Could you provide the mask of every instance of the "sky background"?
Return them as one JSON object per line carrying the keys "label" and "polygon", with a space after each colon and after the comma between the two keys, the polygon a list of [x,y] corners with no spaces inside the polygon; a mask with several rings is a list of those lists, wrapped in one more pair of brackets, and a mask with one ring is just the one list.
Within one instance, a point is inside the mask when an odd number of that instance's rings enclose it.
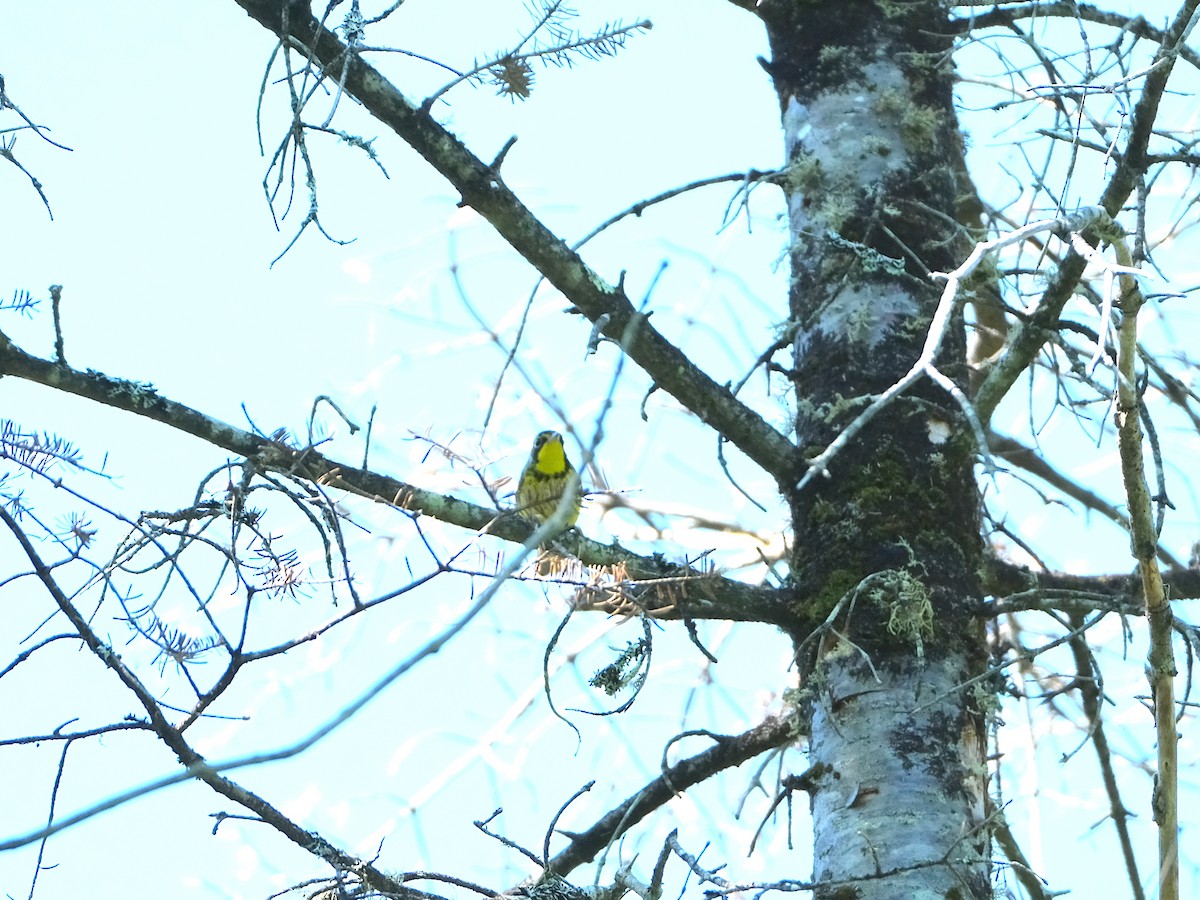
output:
{"label": "sky background", "polygon": [[[11,100],[72,150],[66,153],[22,133],[15,150],[47,190],[53,222],[20,172],[0,166],[2,296],[62,283],[66,359],[74,366],[154,384],[163,395],[240,427],[304,433],[315,396],[328,395],[359,425],[374,413],[370,465],[416,485],[486,502],[475,475],[417,436],[451,446],[495,478],[518,473],[536,431],[571,426],[590,441],[608,386],[617,379],[596,460],[609,486],[654,512],[643,517],[586,508],[579,524],[588,536],[644,550],[664,539],[757,578],[756,549],[776,547],[783,516],[768,480],[730,449],[731,473],[767,509],[759,510],[720,473],[714,437],[661,392],[644,401],[648,381],[606,347],[586,357],[587,330],[544,285],[533,300],[518,371],[496,384],[505,353],[480,328],[475,313],[509,346],[535,277],[413,152],[343,98],[335,125],[374,141],[387,177],[359,151],[330,139],[312,138],[322,223],[344,246],[307,232],[272,266],[299,228],[307,197],[274,227],[254,119],[272,41],[233,4],[1,3],[0,70]],[[538,849],[549,817],[588,778],[599,782],[561,823],[574,830],[654,776],[663,744],[684,727],[738,732],[760,720],[792,683],[787,642],[770,628],[706,624],[701,635],[721,661],[710,667],[674,626],[656,632],[654,676],[630,713],[618,720],[572,716],[583,740],[550,714],[541,690],[543,648],[565,611],[563,593],[511,584],[451,647],[390,688],[330,737],[295,759],[239,771],[234,777],[336,842],[393,870],[439,869],[504,887],[530,874],[529,864],[470,825],[503,805],[502,833]],[[603,20],[654,21],[615,59],[537,71],[533,97],[515,104],[486,87],[458,86],[437,116],[485,160],[518,135],[502,171],[509,186],[568,242],[642,198],[704,177],[779,166],[783,152],[776,98],[756,57],[770,55],[756,21],[727,2],[579,3],[581,31]],[[752,192],[748,214],[722,226],[734,186],[709,187],[623,222],[587,245],[584,257],[600,274],[652,305],[655,322],[720,382],[741,380],[786,313],[786,240],[780,198],[767,186]],[[309,857],[247,822],[212,823],[224,806],[205,789],[187,784],[142,797],[53,838],[40,896],[90,892],[109,881],[128,897],[260,897],[322,872]],[[214,760],[273,750],[309,734],[456,617],[488,580],[447,579],[261,667],[193,737]],[[1053,887],[1099,897],[1119,871],[1087,861],[1116,858],[1099,791],[1090,747],[1062,763],[1079,742],[1076,709],[1057,719],[1036,703],[1005,709],[1006,787],[1026,850]],[[11,379],[0,382],[1,414],[26,426],[70,437],[112,479],[75,479],[75,489],[125,512],[178,509],[225,485],[224,455],[156,424]],[[796,803],[793,850],[782,817],[745,853],[771,798],[753,786],[756,762],[671,804],[685,846],[702,847],[721,809],[745,802],[738,828],[719,820],[734,879],[808,875],[806,810]],[[47,733],[87,709],[79,727],[120,719],[130,708],[100,666],[64,644],[0,679],[8,734]],[[509,43],[530,21],[520,2],[465,2],[448,5],[410,0],[391,22],[368,33],[369,44],[400,46],[461,67]],[[1038,493],[1003,475],[987,485],[996,515],[1007,514],[1050,566],[1092,573],[1129,570],[1127,539],[1076,507],[1046,507]],[[65,815],[174,771],[169,753],[142,736],[112,735],[70,748],[58,808]],[[1143,870],[1152,875],[1147,773],[1151,720],[1134,697],[1144,691],[1141,629],[1127,645],[1116,622],[1106,623],[1112,739],[1129,749],[1127,802],[1140,804]],[[1043,443],[1076,477],[1116,502],[1120,496],[1115,444],[1093,424],[1050,415],[1026,394],[1013,396],[995,421],[999,432],[1021,434],[1036,420]],[[359,505],[352,549],[365,596],[392,589],[431,562],[403,518]],[[1035,115],[970,113],[971,161],[984,191],[1024,212],[1019,186]],[[59,748],[2,748],[0,841],[43,824]],[[567,629],[552,681],[559,707],[596,705],[585,679],[641,627],[583,616]],[[1161,430],[1180,442],[1166,543],[1183,558],[1200,529],[1188,483],[1196,439],[1168,420]],[[48,633],[46,600],[28,584],[7,587],[0,640],[7,659]],[[263,611],[261,640],[334,614],[320,590]],[[30,353],[52,354],[53,332],[46,307],[30,319],[5,313],[0,328]],[[412,59],[388,57],[385,72],[413,98],[438,89],[445,73]],[[1162,305],[1161,346],[1186,348],[1197,331],[1188,297]],[[755,375],[743,396],[783,429],[788,421],[786,385]],[[0,854],[0,892],[24,897],[34,868],[33,848]],[[1184,242],[1157,257],[1176,291],[1197,284],[1195,256]],[[286,126],[286,93],[268,84],[261,128],[269,156]],[[364,444],[324,409],[329,455],[358,462]],[[994,79],[1004,72],[994,52],[981,46],[959,61],[965,76]],[[425,536],[436,552],[455,553],[473,537],[432,522]],[[660,822],[619,849],[651,860],[670,824]],[[970,110],[996,103],[995,90],[966,80],[960,97]],[[76,507],[44,487],[32,492],[52,522]],[[1194,103],[1176,96],[1168,113],[1175,128],[1194,127]],[[698,528],[691,512],[739,522],[746,535]],[[98,517],[98,557],[124,536],[119,525]],[[179,628],[195,627],[184,602],[170,595],[162,610]],[[1096,183],[1077,175],[1067,204],[1094,202]],[[0,578],[23,564],[11,542],[0,544]],[[187,699],[168,667],[160,684],[167,698]],[[506,548],[485,544],[477,563],[487,571]],[[1195,884],[1195,855],[1184,848],[1184,882]],[[1152,21],[1162,21],[1165,3],[1138,7]],[[151,655],[132,643],[121,651],[148,665]],[[804,768],[794,750],[782,762],[784,774]],[[105,628],[122,644],[123,626],[109,616]],[[1181,756],[1185,773],[1196,761],[1191,741]],[[284,532],[288,510],[271,509]]]}

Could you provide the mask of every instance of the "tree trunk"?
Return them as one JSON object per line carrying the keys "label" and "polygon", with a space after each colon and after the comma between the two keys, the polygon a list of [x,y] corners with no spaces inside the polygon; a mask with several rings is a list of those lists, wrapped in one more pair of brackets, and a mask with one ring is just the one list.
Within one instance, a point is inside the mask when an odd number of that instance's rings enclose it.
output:
{"label": "tree trunk", "polygon": [[[814,768],[808,777],[815,831],[815,873],[819,898],[989,897],[989,835],[983,818],[986,781],[984,705],[990,687],[970,682],[987,665],[983,631],[976,619],[980,538],[978,494],[973,475],[975,440],[957,401],[927,378],[880,412],[830,463],[827,471],[791,497],[795,545],[794,569],[803,600],[794,611],[793,631],[800,642],[839,608],[820,640],[797,644]],[[837,3],[769,0],[760,6],[774,55],[768,65],[780,98],[789,164],[786,184],[792,241],[791,324],[794,334],[797,439],[808,457],[825,449],[876,393],[899,381],[919,358],[941,290],[929,273],[953,269],[972,246],[969,231],[955,222],[959,196],[972,192],[961,176],[962,145],[952,106],[952,71],[946,9],[941,3],[858,0]],[[939,370],[965,388],[963,326],[958,314],[937,358]]]}

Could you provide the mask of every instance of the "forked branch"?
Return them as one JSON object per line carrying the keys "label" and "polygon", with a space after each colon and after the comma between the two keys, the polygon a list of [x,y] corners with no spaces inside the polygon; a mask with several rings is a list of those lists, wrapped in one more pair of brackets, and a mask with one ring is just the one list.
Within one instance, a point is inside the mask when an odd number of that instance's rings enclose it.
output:
{"label": "forked branch", "polygon": [[277,0],[237,0],[239,6],[287,45],[297,43],[314,62],[339,75],[346,64],[345,88],[371,115],[390,128],[426,159],[462,195],[462,202],[479,212],[520,255],[594,323],[603,322],[601,333],[619,343],[627,355],[685,407],[724,436],[782,484],[794,484],[804,464],[794,444],[699,367],[637,311],[620,286],[611,284],[594,271],[518,199],[504,182],[497,167],[484,162],[426,112],[411,102],[376,69],[356,55],[331,31],[321,26],[301,4],[291,4],[285,17]]}

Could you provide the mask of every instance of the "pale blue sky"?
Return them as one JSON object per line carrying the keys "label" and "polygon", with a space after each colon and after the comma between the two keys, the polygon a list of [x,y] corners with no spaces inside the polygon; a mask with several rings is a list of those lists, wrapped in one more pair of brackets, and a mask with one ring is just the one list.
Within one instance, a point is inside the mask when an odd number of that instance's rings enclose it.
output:
{"label": "pale blue sky", "polygon": [[[315,395],[330,395],[360,424],[377,404],[371,463],[415,484],[485,501],[470,473],[409,438],[425,432],[507,475],[519,470],[532,434],[562,424],[540,395],[552,394],[587,438],[614,369],[612,347],[585,359],[587,329],[548,291],[535,302],[523,358],[536,390],[510,371],[486,433],[480,430],[503,354],[480,336],[447,271],[455,261],[471,301],[506,340],[534,283],[530,272],[414,153],[344,100],[336,125],[372,139],[390,179],[348,146],[313,141],[323,223],[346,247],[309,233],[272,269],[303,214],[306,198],[276,232],[264,199],[253,113],[271,40],[233,4],[4,3],[3,73],[11,99],[73,150],[67,154],[22,134],[17,154],[44,184],[56,217],[52,223],[19,173],[0,167],[4,295],[63,283],[67,361],[156,385],[163,394],[244,428],[243,403],[259,428],[302,430]],[[563,595],[512,586],[501,593],[466,635],[305,755],[234,775],[342,846],[371,856],[382,839],[385,869],[443,869],[502,888],[529,873],[527,863],[470,826],[503,804],[506,835],[537,848],[548,817],[588,778],[600,781],[562,825],[573,830],[654,775],[663,743],[683,727],[736,731],[757,721],[791,683],[786,642],[769,628],[702,629],[722,661],[709,672],[675,625],[656,633],[654,678],[622,722],[574,717],[584,736],[581,752],[539,692],[543,646],[563,613]],[[702,177],[780,164],[777,100],[754,56],[768,52],[755,20],[723,0],[685,3],[579,3],[585,17],[654,21],[617,59],[538,71],[533,98],[521,105],[463,85],[438,113],[484,159],[518,134],[503,170],[509,185],[568,241],[644,196]],[[786,312],[781,205],[769,186],[754,192],[752,233],[743,218],[719,230],[733,187],[722,185],[627,221],[589,245],[585,258],[610,281],[625,270],[630,295],[640,299],[661,262],[669,264],[653,295],[654,321],[722,380],[739,381]],[[236,810],[189,784],[135,801],[54,838],[39,895],[104,894],[98,882],[135,897],[259,897],[321,871],[306,855],[248,823],[228,822],[212,838],[210,812]],[[290,658],[268,664],[218,711],[252,720],[205,724],[196,739],[215,760],[273,749],[309,732],[452,619],[486,582],[457,580],[388,606]],[[769,508],[761,514],[720,475],[713,437],[659,392],[638,415],[646,381],[630,366],[624,371],[597,458],[611,486],[665,512],[710,511],[770,535],[785,521],[765,478],[731,452],[733,472]],[[75,439],[95,467],[105,458],[114,482],[79,481],[78,488],[124,510],[183,508],[224,455],[154,424],[6,378],[0,385],[4,416]],[[1086,830],[1099,817],[1088,749],[1064,769],[1056,758],[1076,740],[1064,727],[1025,741],[1017,707],[1009,716],[1014,760],[1026,744],[1041,764],[1008,783],[1022,804],[1013,811],[1052,885],[1095,897],[1117,870],[1078,864],[1111,852],[1109,829]],[[119,719],[130,707],[105,671],[73,650],[58,649],[0,681],[9,733],[49,731],[86,707],[87,725]],[[396,43],[461,67],[503,45],[528,21],[520,2],[407,3],[391,29],[368,34],[370,44]],[[143,737],[115,735],[71,749],[59,804],[63,815],[173,770],[170,755]],[[1124,535],[1073,510],[1044,510],[1026,489],[1004,481],[1002,499],[1056,565],[1099,571],[1128,569]],[[365,594],[393,589],[426,560],[397,516],[358,506],[357,565]],[[0,840],[42,823],[57,759],[52,748],[5,750]],[[722,820],[733,878],[808,876],[807,850],[788,851],[782,819],[763,839],[772,859],[744,854],[767,801],[754,794],[737,828]],[[563,642],[581,658],[555,675],[559,706],[590,705],[582,680],[641,629],[590,617],[574,622]],[[698,851],[717,807],[738,802],[749,774],[707,787],[671,808],[682,835]],[[972,140],[985,188],[1008,194],[992,166],[1012,163],[1017,149],[991,118],[981,118]],[[39,592],[10,590],[0,646],[8,659],[47,613]],[[725,563],[744,562],[750,545],[663,515],[656,521],[692,551],[716,546]],[[307,599],[273,601],[262,626],[282,633],[333,613],[319,591]],[[646,547],[654,532],[643,523],[586,509],[580,524],[589,536]],[[48,314],[1,324],[24,348],[47,356],[53,348]],[[0,854],[0,892],[24,896],[34,863],[29,850]],[[394,58],[381,64],[416,97],[442,83],[438,71]],[[1114,447],[1101,444],[1083,477],[1116,500]],[[745,396],[785,429],[786,397],[755,377]],[[1142,755],[1151,737],[1149,717],[1132,704],[1114,714]],[[1194,498],[1179,488],[1174,549],[1183,554],[1197,523]],[[1124,696],[1142,691],[1139,643],[1109,689]],[[362,443],[328,416],[333,455],[358,462]],[[279,140],[285,96],[277,85],[266,96],[266,145]],[[668,824],[659,823],[624,848],[648,865]],[[471,536],[431,525],[434,545],[455,550]],[[1146,814],[1147,780],[1134,775],[1129,801]],[[1019,396],[998,421],[1017,430],[1026,398]],[[795,846],[807,847],[806,819],[798,802]],[[100,547],[122,537],[113,523],[101,523]],[[1196,266],[1173,259],[1181,288]],[[70,507],[42,496],[52,519]],[[3,571],[20,564],[3,544]]]}

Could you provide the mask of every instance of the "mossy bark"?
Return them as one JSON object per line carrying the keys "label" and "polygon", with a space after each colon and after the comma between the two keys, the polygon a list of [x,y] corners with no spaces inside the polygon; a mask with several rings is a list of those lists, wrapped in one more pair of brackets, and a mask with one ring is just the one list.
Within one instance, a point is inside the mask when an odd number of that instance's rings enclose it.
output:
{"label": "mossy bark", "polygon": [[[845,598],[832,631],[800,649],[813,764],[826,773],[812,785],[818,898],[989,897],[989,840],[984,816],[986,692],[971,687],[987,661],[982,631],[973,614],[979,600],[980,528],[972,433],[954,399],[927,379],[884,411],[831,462],[829,475],[792,494],[796,582],[805,589],[794,610],[794,632],[805,637]],[[824,449],[863,407],[864,400],[899,380],[919,357],[940,292],[929,273],[953,269],[969,250],[972,238],[955,220],[966,185],[951,95],[952,73],[946,8],[942,3],[851,0],[836,3],[769,0],[760,6],[774,55],[768,66],[779,94],[789,163],[788,206],[792,237],[790,311],[794,335],[797,441],[810,456]],[[939,369],[965,388],[965,344],[960,315],[937,360]]]}

